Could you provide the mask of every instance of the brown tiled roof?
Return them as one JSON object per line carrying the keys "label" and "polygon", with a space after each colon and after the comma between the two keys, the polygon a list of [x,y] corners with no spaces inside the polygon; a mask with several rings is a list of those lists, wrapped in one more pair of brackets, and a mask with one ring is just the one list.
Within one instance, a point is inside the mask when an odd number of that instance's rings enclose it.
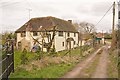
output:
{"label": "brown tiled roof", "polygon": [[103,33],[97,33],[96,37],[98,38],[102,38],[103,37]]}
{"label": "brown tiled roof", "polygon": [[45,30],[49,31],[53,29],[53,26],[56,26],[56,30],[59,31],[75,32],[77,32],[77,31],[73,25],[69,22],[58,18],[52,17],[43,17],[39,18],[33,18],[31,19],[21,27],[17,30],[15,31],[18,32],[25,31],[29,29],[29,30],[34,31],[45,31]]}

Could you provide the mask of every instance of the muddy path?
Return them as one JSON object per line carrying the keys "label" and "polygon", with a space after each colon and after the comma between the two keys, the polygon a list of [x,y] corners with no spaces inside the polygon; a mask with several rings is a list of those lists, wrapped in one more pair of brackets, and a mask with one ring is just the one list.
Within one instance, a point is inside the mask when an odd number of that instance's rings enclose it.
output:
{"label": "muddy path", "polygon": [[93,72],[92,78],[107,78],[108,77],[107,74],[107,69],[108,65],[107,67],[109,59],[108,56],[109,56],[108,52],[108,48],[109,47],[105,46],[102,53],[101,53],[100,57],[99,62],[94,73]]}
{"label": "muddy path", "polygon": [[[100,55],[98,54],[101,50],[102,49],[104,48],[102,47],[100,48],[95,52],[89,56],[83,61],[76,65],[72,70],[65,74],[62,78],[80,78],[80,74],[81,75],[83,70],[87,68],[95,59],[96,55]],[[81,76],[81,78],[82,78],[82,77]]]}

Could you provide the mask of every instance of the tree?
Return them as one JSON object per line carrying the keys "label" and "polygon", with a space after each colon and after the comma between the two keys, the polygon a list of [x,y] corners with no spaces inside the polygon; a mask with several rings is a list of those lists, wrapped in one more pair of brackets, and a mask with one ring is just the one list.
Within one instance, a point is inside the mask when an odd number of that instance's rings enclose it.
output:
{"label": "tree", "polygon": [[[31,35],[31,33],[30,33],[30,35],[34,41],[34,44],[38,43],[39,45],[41,45],[41,47],[39,46],[38,47],[40,47],[41,50],[40,51],[38,51],[39,54],[38,55],[39,55],[38,57],[40,57],[38,59],[42,59],[44,52],[43,52],[43,48],[46,48],[47,49],[47,52],[52,52],[53,51],[53,49],[51,49],[52,46],[54,46],[53,41],[54,41],[55,35],[56,34],[56,29],[55,28],[56,28],[56,26],[53,26],[53,30],[52,30],[52,37],[49,37],[50,34],[50,32],[47,32],[47,30],[45,30],[45,32],[40,33],[40,35],[41,37],[40,38],[35,38]],[[48,40],[49,42],[47,42],[45,41],[45,38],[50,39]],[[31,29],[28,29],[31,32]],[[41,41],[38,40],[41,38]],[[49,40],[50,40],[50,41]],[[54,47],[53,48],[54,48]],[[54,51],[55,51],[55,50]]]}
{"label": "tree", "polygon": [[45,48],[47,49],[47,52],[50,52],[51,47],[52,47],[55,36],[56,30],[55,31],[56,26],[53,26],[53,31],[52,29],[53,34],[52,32],[52,38],[50,38],[50,42],[46,43],[48,42],[45,42],[45,39],[46,35],[48,40],[49,38],[48,39],[49,35],[49,32],[48,34],[46,30],[45,29],[45,34],[40,34],[42,38],[42,41],[41,42],[37,40],[40,40],[38,38],[36,39],[30,34],[32,38],[34,41],[34,43],[37,43],[42,46],[42,52],[44,47]]}
{"label": "tree", "polygon": [[[43,52],[43,48],[46,48],[48,53],[49,52],[50,52],[51,47],[54,45],[53,43],[55,36],[56,32],[56,28],[57,24],[56,26],[52,20],[50,21],[52,21],[54,25],[53,26],[52,32],[50,32],[45,29],[45,32],[41,32],[40,35],[42,37],[34,38],[31,33],[29,33],[31,37],[34,41],[34,44],[39,43],[37,44],[41,45],[41,52]],[[30,23],[28,23],[26,29],[27,31],[32,32],[32,28]],[[45,41],[45,38],[49,39],[48,40],[48,42]],[[41,40],[41,41],[38,40],[42,39]],[[51,35],[52,33],[52,37]]]}
{"label": "tree", "polygon": [[12,33],[6,32],[1,34],[2,38],[2,45],[4,45],[7,39],[15,39],[16,41],[16,34],[11,32]]}
{"label": "tree", "polygon": [[95,26],[91,23],[86,22],[82,22],[79,24],[82,30],[83,30],[85,34],[89,34],[95,32]]}
{"label": "tree", "polygon": [[[95,27],[92,23],[84,22],[79,23],[81,24],[75,23],[74,25],[76,29],[77,29],[79,33],[82,37],[83,39],[83,37],[87,39],[92,38],[91,34],[92,34],[96,31]],[[81,35],[85,34],[84,35],[84,36]]]}
{"label": "tree", "polygon": [[96,31],[95,27],[92,23],[84,22],[80,22],[82,23],[77,24],[79,23],[75,23],[74,25],[77,30],[78,30],[79,34],[80,45],[82,46],[81,43],[82,45],[82,40],[85,39],[85,40],[92,39],[93,41],[93,46],[94,48],[95,38],[95,34],[96,36],[95,31]]}

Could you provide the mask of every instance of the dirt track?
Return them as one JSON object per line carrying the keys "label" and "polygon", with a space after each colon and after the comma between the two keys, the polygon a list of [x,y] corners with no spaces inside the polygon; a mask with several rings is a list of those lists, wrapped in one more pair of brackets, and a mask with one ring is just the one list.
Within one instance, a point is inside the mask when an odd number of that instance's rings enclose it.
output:
{"label": "dirt track", "polygon": [[92,78],[107,78],[107,71],[108,57],[108,51],[107,46],[105,46],[102,53],[101,53],[100,57],[99,62],[95,71],[93,74]]}
{"label": "dirt track", "polygon": [[[108,59],[107,46],[103,46],[105,47],[102,47],[96,51],[96,52],[92,54],[87,58],[83,61],[81,62],[77,65],[70,71],[63,76],[63,78],[82,78],[82,76],[80,75],[88,74],[84,72],[86,68],[87,70],[87,66],[88,68],[92,63],[92,62],[96,60],[95,58],[98,54],[99,56],[99,60],[95,69],[94,68],[94,72],[92,72],[92,75],[88,78],[107,78],[107,65]],[[102,49],[103,49],[102,53],[100,54],[97,53]]]}
{"label": "dirt track", "polygon": [[[77,65],[70,71],[67,73],[62,78],[80,78],[80,74],[82,70],[86,69],[88,65],[89,66],[94,61],[94,59],[96,57],[96,55],[99,55],[99,54],[97,54],[103,48],[102,46],[100,49],[97,50],[96,52],[90,55],[88,58],[81,62]],[[102,55],[100,54],[100,55]],[[103,54],[104,55],[104,54]],[[101,56],[102,57],[102,56]],[[102,63],[102,62],[101,62]],[[95,76],[96,76],[96,75]],[[82,77],[81,77],[82,78]]]}

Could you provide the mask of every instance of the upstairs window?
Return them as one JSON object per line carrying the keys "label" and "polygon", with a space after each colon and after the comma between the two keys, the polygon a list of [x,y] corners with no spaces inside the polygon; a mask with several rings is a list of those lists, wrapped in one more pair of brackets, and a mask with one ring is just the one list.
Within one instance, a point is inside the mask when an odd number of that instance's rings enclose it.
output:
{"label": "upstairs window", "polygon": [[120,19],[120,10],[118,14],[118,19]]}
{"label": "upstairs window", "polygon": [[49,43],[51,40],[51,34],[47,34],[48,40]]}
{"label": "upstairs window", "polygon": [[58,35],[61,36],[63,36],[63,32],[61,31],[59,31]]}
{"label": "upstairs window", "polygon": [[33,36],[38,36],[38,33],[37,32],[33,32]]}
{"label": "upstairs window", "polygon": [[21,37],[26,37],[26,32],[21,32]]}
{"label": "upstairs window", "polygon": [[70,35],[69,31],[67,34],[68,38]]}
{"label": "upstairs window", "polygon": [[42,32],[42,34],[41,35],[45,37],[47,37],[48,32],[47,34],[47,32]]}
{"label": "upstairs window", "polygon": [[76,33],[74,33],[74,37],[76,37]]}

